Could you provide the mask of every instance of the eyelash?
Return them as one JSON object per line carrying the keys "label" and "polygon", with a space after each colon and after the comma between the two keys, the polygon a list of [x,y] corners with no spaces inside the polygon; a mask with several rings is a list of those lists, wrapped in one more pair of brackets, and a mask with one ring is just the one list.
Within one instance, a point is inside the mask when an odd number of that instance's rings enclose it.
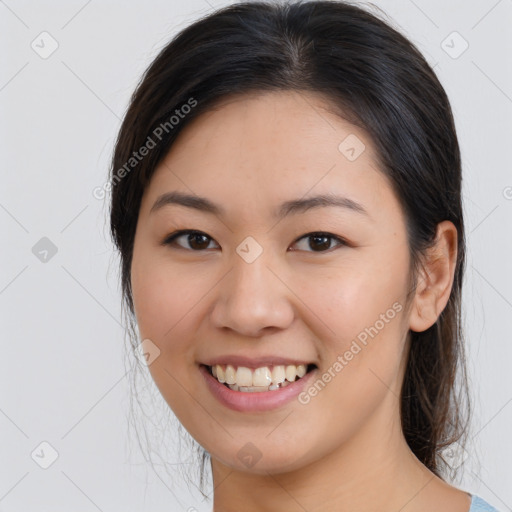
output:
{"label": "eyelash", "polygon": [[[337,247],[345,246],[349,246],[348,242],[342,238],[333,234],[326,232],[311,232],[301,236],[295,240],[294,244],[303,239],[306,239],[315,236],[319,236],[329,238],[338,242],[338,246],[332,247],[324,251],[307,251],[305,252],[320,253],[325,253],[330,252]],[[171,246],[175,245],[175,241],[182,236],[187,235],[203,235],[211,241],[214,239],[203,232],[195,230],[179,230],[167,236],[161,244],[165,246]],[[195,250],[186,248],[178,245],[178,248],[188,251],[197,252],[204,252],[206,249]]]}

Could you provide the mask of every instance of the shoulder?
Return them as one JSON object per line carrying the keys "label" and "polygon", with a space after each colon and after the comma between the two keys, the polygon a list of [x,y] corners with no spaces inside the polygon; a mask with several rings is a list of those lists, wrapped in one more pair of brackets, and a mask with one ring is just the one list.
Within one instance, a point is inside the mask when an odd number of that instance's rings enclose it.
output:
{"label": "shoulder", "polygon": [[472,496],[471,505],[469,512],[498,512],[498,510],[492,506],[487,502],[478,496],[473,494]]}

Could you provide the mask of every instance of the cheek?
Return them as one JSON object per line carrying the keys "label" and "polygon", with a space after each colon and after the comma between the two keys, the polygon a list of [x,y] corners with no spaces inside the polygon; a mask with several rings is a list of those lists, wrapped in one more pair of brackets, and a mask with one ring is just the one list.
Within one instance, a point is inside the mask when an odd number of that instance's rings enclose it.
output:
{"label": "cheek", "polygon": [[349,348],[352,340],[358,338],[364,342],[369,330],[374,334],[376,328],[382,337],[391,336],[391,332],[396,333],[400,326],[396,316],[403,309],[406,286],[406,274],[400,261],[396,261],[393,267],[385,261],[377,263],[366,258],[349,266],[327,268],[326,275],[316,275],[313,281],[309,279],[301,283],[297,280],[297,295],[304,298],[304,302],[316,316],[316,325],[324,325],[322,341],[323,349],[328,348],[330,355],[341,353]]}
{"label": "cheek", "polygon": [[180,271],[179,267],[171,265],[160,258],[147,254],[134,255],[132,267],[132,287],[134,306],[141,336],[155,340],[160,344],[173,337],[173,333],[181,329],[181,323],[188,315],[192,315],[204,292],[205,281],[193,273]]}
{"label": "cheek", "polygon": [[194,348],[192,339],[201,305],[201,298],[205,292],[206,282],[192,272],[184,272],[176,265],[171,266],[168,262],[153,253],[140,251],[134,254],[132,269],[132,290],[134,306],[141,340],[148,339],[155,343],[160,351],[159,355],[148,367],[154,381],[169,406],[180,419],[187,418],[189,414],[186,409],[190,407],[190,394],[194,394],[197,383],[197,377],[191,370],[195,371],[193,352]]}
{"label": "cheek", "polygon": [[332,300],[326,308],[326,319],[330,320],[330,328],[335,331],[322,339],[322,362],[318,378],[305,392],[302,403],[309,402],[303,409],[311,412],[311,418],[321,417],[328,433],[319,439],[319,450],[327,452],[331,449],[333,440],[338,443],[347,441],[368,424],[371,418],[383,414],[390,417],[400,391],[401,376],[399,371],[403,353],[403,309],[399,301],[392,302],[379,295],[374,285],[362,278],[355,283],[346,283],[345,288],[331,295]]}
{"label": "cheek", "polygon": [[303,288],[302,293],[307,293],[308,305],[316,313],[326,327],[323,331],[322,344],[322,370],[325,384],[319,383],[318,387],[326,390],[320,392],[324,407],[337,417],[344,414],[329,406],[336,402],[343,408],[339,411],[360,411],[364,417],[364,410],[375,406],[388,392],[400,383],[399,367],[402,360],[405,338],[404,325],[405,297],[407,282],[407,255],[400,252],[388,254],[383,251],[376,255],[371,255],[346,268],[331,269],[331,278],[318,281],[324,284],[321,288]]}

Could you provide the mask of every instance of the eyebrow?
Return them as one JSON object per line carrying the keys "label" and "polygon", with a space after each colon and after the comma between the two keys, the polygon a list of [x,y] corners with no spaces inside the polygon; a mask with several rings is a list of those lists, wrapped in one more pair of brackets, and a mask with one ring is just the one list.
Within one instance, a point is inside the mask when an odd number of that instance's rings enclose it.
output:
{"label": "eyebrow", "polygon": [[[274,217],[281,219],[287,216],[305,212],[310,209],[325,207],[339,207],[370,217],[366,209],[359,203],[349,198],[330,194],[323,194],[312,197],[290,200],[281,204],[274,214]],[[217,205],[208,199],[200,196],[187,194],[176,191],[161,194],[155,202],[150,210],[150,214],[168,205],[179,205],[218,216],[225,215],[225,210],[221,206]]]}

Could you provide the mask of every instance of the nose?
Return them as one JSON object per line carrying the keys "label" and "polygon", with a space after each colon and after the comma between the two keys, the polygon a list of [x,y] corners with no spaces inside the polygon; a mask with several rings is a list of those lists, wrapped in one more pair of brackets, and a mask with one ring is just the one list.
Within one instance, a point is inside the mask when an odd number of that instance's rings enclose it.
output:
{"label": "nose", "polygon": [[290,298],[293,296],[276,266],[271,264],[265,256],[265,252],[250,264],[237,255],[234,256],[232,269],[221,281],[218,286],[218,293],[214,307],[211,314],[212,321],[216,327],[236,331],[237,334],[250,337],[259,337],[269,331],[287,328],[294,320],[294,309]]}

